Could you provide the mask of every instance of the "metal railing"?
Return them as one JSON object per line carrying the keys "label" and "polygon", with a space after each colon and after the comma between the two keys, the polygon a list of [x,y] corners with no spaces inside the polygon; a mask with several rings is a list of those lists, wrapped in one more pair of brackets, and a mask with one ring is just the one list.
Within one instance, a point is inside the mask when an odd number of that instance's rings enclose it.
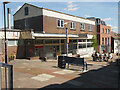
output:
{"label": "metal railing", "polygon": [[[3,81],[4,79],[3,78],[5,78],[5,87],[4,87],[7,90],[9,89],[9,90],[13,90],[13,65],[7,64],[6,63],[0,63],[0,90],[2,90],[3,87],[2,87],[3,85],[2,84],[3,84]],[[3,70],[5,70],[5,74],[4,73],[2,73]],[[8,73],[7,73],[7,70],[8,70]],[[3,77],[3,75],[6,77]],[[5,69],[2,69],[5,68]],[[8,77],[8,80],[7,77]],[[2,67],[4,67],[2,68]],[[5,75],[6,74],[6,75]],[[7,87],[8,86],[8,87]]]}

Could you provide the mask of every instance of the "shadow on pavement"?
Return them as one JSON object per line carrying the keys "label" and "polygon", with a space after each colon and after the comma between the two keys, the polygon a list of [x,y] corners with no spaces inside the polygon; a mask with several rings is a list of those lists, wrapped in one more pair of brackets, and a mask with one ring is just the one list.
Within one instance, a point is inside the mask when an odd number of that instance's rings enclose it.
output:
{"label": "shadow on pavement", "polygon": [[113,62],[106,66],[104,66],[101,68],[88,71],[78,75],[80,76],[76,78],[68,81],[61,84],[53,84],[43,87],[44,89],[47,88],[120,88],[120,65],[116,65],[118,64],[115,62]]}

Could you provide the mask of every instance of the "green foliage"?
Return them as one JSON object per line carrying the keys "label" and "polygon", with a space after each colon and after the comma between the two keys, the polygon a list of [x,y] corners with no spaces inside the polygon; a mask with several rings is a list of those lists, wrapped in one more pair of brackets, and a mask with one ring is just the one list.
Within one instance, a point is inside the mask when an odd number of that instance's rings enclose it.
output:
{"label": "green foliage", "polygon": [[99,42],[94,34],[93,37],[91,41],[93,42],[92,45],[94,48],[95,50],[99,44]]}

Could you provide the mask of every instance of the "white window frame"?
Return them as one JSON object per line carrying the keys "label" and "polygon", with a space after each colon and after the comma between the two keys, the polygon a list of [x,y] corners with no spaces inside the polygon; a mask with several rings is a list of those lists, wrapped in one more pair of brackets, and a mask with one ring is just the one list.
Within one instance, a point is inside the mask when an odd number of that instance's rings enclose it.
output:
{"label": "white window frame", "polygon": [[85,23],[80,23],[80,30],[85,30]]}
{"label": "white window frame", "polygon": [[[76,24],[75,26],[75,22],[71,21],[70,24],[70,29],[71,29],[75,30]],[[72,22],[72,26],[71,28],[71,24]],[[73,26],[73,24],[74,24],[74,25]]]}
{"label": "white window frame", "polygon": [[[64,20],[58,19],[57,20],[57,27],[59,28],[64,28]],[[58,20],[60,21],[60,26],[58,26]],[[61,21],[63,21],[63,27],[61,25]]]}
{"label": "white window frame", "polygon": [[92,24],[89,24],[88,27],[89,31],[92,31]]}

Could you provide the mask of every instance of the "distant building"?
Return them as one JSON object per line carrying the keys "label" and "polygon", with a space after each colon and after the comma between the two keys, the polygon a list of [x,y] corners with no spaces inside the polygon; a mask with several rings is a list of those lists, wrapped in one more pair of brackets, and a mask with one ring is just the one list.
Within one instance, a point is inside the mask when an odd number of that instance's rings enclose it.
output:
{"label": "distant building", "polygon": [[[69,44],[69,54],[79,54],[82,56],[88,56],[92,54],[94,50],[93,46],[92,48],[92,44],[91,40],[93,36],[94,33],[95,35],[95,21],[80,17],[52,10],[44,8],[42,8],[29,4],[25,3],[14,15],[14,28],[16,29],[20,29],[23,31],[26,29],[33,29],[33,32],[31,32],[32,37],[30,38],[32,39],[27,39],[23,40],[25,41],[25,52],[23,52],[25,58],[34,57],[39,57],[55,58],[58,56],[56,55],[66,54],[66,28],[68,28]],[[67,22],[68,23],[66,26],[63,24]]]}
{"label": "distant building", "polygon": [[[6,32],[7,44],[7,50],[8,60],[10,56],[15,56],[15,57],[19,54],[17,53],[21,54],[18,52],[18,43],[20,35],[20,31],[18,30],[11,30],[13,29],[9,30],[7,28]],[[0,31],[0,62],[4,61],[5,56],[4,58],[5,49],[4,47],[5,45],[4,44],[5,40],[4,42],[5,38],[4,35],[4,31],[2,28]]]}
{"label": "distant building", "polygon": [[120,52],[120,34],[114,33],[116,32],[111,32],[111,43],[112,41],[111,46],[111,51],[112,53],[116,53]]}
{"label": "distant building", "polygon": [[96,23],[96,31],[95,35],[97,36],[97,40],[99,41],[99,45],[98,50],[99,52],[103,52],[103,49],[107,50],[106,51],[106,53],[111,52],[111,27],[106,25],[106,23],[102,20],[98,18],[92,17],[86,19],[94,20]]}

